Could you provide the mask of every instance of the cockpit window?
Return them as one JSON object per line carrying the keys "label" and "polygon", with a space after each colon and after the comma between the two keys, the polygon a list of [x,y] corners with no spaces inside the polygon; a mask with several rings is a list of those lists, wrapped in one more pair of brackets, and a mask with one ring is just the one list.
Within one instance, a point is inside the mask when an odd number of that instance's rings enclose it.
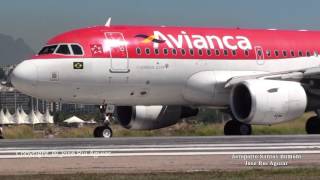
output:
{"label": "cockpit window", "polygon": [[64,43],[62,44],[52,45],[46,46],[40,50],[41,51],[37,54],[40,55],[57,54],[67,55],[71,55],[82,56],[84,55],[83,48],[78,44],[70,44]]}
{"label": "cockpit window", "polygon": [[55,52],[59,54],[70,55],[71,53],[69,49],[68,45],[60,45],[57,51]]}
{"label": "cockpit window", "polygon": [[74,55],[83,55],[82,48],[78,45],[71,45]]}
{"label": "cockpit window", "polygon": [[55,51],[57,47],[57,45],[53,45],[51,46],[47,46],[41,49],[39,53],[37,54],[42,55],[53,54]]}

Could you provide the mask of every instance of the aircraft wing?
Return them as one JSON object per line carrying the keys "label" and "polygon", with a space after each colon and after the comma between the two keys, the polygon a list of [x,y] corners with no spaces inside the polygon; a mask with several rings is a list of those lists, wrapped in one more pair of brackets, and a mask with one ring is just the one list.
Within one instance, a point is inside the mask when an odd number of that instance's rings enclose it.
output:
{"label": "aircraft wing", "polygon": [[315,68],[301,69],[290,71],[277,72],[261,74],[256,75],[242,76],[235,77],[231,78],[226,82],[225,87],[226,88],[231,87],[243,81],[253,79],[259,79],[278,80],[297,81],[307,80],[309,79],[316,80],[320,80],[320,67],[313,67]]}

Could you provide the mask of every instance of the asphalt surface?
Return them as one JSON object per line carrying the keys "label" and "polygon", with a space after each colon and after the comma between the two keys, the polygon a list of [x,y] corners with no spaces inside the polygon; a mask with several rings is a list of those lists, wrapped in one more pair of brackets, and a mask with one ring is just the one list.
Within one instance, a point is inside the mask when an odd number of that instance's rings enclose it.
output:
{"label": "asphalt surface", "polygon": [[284,136],[228,136],[206,137],[164,137],[130,138],[94,139],[44,139],[22,140],[1,140],[0,143],[0,174],[22,174],[55,173],[96,172],[127,173],[174,171],[204,171],[220,169],[225,170],[254,168],[311,167],[320,166],[320,136],[316,135],[286,135]]}
{"label": "asphalt surface", "polygon": [[144,145],[184,145],[209,144],[213,145],[218,144],[247,144],[270,143],[274,143],[278,144],[285,143],[320,143],[320,135],[283,135],[279,136],[226,136],[204,137],[160,137],[122,138],[100,139],[91,139],[93,138],[85,139],[43,139],[21,140],[7,140],[5,139],[0,141],[0,150],[3,148],[67,148],[80,148],[78,147],[86,148],[112,146],[121,146]]}

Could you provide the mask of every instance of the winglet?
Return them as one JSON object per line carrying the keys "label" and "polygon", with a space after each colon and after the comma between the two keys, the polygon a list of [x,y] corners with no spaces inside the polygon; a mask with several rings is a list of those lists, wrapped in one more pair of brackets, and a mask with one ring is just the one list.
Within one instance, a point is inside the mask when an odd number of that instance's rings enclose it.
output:
{"label": "winglet", "polygon": [[110,27],[111,26],[111,22],[112,18],[110,17],[109,17],[105,25],[106,27]]}

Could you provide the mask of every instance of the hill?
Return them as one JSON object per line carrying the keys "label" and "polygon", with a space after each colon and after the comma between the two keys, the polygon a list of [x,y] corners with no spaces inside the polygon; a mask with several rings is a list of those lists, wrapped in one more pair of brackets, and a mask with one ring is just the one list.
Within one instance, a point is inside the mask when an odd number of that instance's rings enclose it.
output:
{"label": "hill", "polygon": [[16,64],[20,62],[25,59],[30,58],[34,53],[34,51],[25,43],[23,39],[20,38],[16,39],[10,36],[2,34],[0,34],[0,65],[9,65]]}

